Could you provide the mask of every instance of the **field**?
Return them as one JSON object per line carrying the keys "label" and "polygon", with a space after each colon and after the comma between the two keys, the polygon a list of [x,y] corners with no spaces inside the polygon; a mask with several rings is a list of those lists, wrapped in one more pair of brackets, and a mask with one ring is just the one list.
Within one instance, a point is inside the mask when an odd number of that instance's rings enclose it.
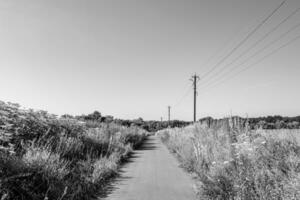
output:
{"label": "field", "polygon": [[271,199],[286,200],[293,200],[300,199],[300,130],[250,130],[246,127],[242,128],[229,120],[218,126],[209,128],[199,124],[192,125],[185,128],[169,129],[161,131],[157,133],[168,148],[178,159],[183,167],[197,177],[197,187],[199,199],[211,199],[215,200],[228,199],[258,199],[267,200]]}
{"label": "field", "polygon": [[122,162],[130,153],[133,149],[141,144],[146,136],[146,132],[140,128],[134,127],[125,127],[111,123],[101,123],[95,120],[84,121],[73,118],[60,118],[43,111],[24,110],[15,104],[0,102],[0,200],[17,200],[21,199],[36,200],[49,200],[53,199],[58,200],[80,200],[96,198],[99,193],[108,180],[116,174],[119,166]]}

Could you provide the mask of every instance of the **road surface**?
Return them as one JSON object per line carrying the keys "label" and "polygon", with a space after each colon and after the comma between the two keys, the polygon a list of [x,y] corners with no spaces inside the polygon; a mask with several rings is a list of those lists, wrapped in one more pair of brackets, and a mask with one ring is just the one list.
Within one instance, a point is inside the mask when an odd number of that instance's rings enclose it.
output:
{"label": "road surface", "polygon": [[169,152],[156,136],[150,136],[141,149],[134,152],[133,156],[130,160],[128,164],[121,168],[120,177],[112,183],[108,188],[108,193],[104,195],[105,196],[99,199],[112,200],[196,200],[193,181],[191,177],[180,168],[176,159]]}

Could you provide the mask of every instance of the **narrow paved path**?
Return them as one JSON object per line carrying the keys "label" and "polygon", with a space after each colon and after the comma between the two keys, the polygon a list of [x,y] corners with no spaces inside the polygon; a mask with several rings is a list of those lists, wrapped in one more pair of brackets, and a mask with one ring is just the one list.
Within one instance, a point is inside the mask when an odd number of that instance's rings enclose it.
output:
{"label": "narrow paved path", "polygon": [[178,165],[179,165],[176,159],[169,152],[156,136],[150,136],[141,149],[136,151],[129,163],[122,167],[119,178],[109,186],[110,193],[106,196],[105,200],[194,200],[196,199],[193,187],[193,181],[190,176],[183,171]]}

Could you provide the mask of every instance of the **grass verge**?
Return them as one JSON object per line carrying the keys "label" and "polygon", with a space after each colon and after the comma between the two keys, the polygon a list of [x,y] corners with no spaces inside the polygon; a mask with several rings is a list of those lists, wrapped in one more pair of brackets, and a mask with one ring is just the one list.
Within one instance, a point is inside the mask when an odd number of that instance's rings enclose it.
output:
{"label": "grass verge", "polygon": [[196,174],[199,181],[198,189],[199,195],[199,199],[212,199],[216,200],[227,199],[252,199],[267,200],[271,199],[284,200],[293,200],[300,199],[300,147],[294,135],[286,133],[284,137],[276,131],[272,134],[263,130],[259,130],[251,131],[246,128],[235,127],[229,122],[221,126],[211,128],[207,128],[197,124],[185,128],[177,129],[168,129],[157,133],[172,153],[176,155],[184,168],[188,171]]}
{"label": "grass verge", "polygon": [[26,199],[31,200],[81,200],[97,198],[97,197],[110,178],[116,175],[119,165],[126,159],[133,149],[139,146],[145,138],[147,133],[143,130],[136,127],[125,127],[111,123],[101,123],[97,121],[90,122],[73,119],[59,118],[46,112],[20,109],[19,105],[0,102],[0,200],[22,200]]}

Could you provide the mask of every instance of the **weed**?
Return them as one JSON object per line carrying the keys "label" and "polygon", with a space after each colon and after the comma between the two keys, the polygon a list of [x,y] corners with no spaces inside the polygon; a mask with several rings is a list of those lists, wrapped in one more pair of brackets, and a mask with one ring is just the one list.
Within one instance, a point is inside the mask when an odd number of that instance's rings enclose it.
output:
{"label": "weed", "polygon": [[200,181],[199,192],[201,199],[283,199],[300,199],[300,181],[299,177],[300,171],[300,146],[296,139],[291,135],[284,137],[280,134],[266,132],[262,130],[250,131],[250,130],[232,126],[230,122],[221,126],[208,128],[197,124],[181,129],[168,129],[158,133],[171,152],[175,153],[185,169],[198,175]]}

